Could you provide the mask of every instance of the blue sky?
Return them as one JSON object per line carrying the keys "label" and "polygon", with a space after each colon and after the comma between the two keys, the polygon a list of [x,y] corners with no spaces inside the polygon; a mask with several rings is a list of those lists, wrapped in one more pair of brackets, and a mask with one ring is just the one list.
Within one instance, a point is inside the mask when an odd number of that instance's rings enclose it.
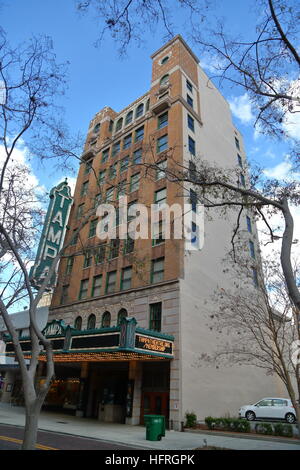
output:
{"label": "blue sky", "polygon": [[[120,59],[117,53],[117,46],[107,34],[101,47],[93,47],[99,28],[93,15],[79,15],[75,8],[75,0],[26,0],[7,0],[2,4],[1,15],[1,24],[8,34],[8,39],[15,45],[24,41],[33,35],[45,34],[51,36],[58,63],[69,61],[68,74],[68,87],[66,95],[62,100],[65,111],[65,120],[73,132],[80,131],[85,135],[90,119],[102,108],[107,105],[118,111],[143,94],[149,89],[151,77],[151,62],[150,55],[164,43],[164,32],[158,29],[154,35],[145,30],[144,42],[140,48],[135,43],[129,48],[127,58]],[[248,157],[250,161],[256,161],[269,169],[270,173],[276,174],[277,165],[282,164],[280,171],[288,169],[288,164],[284,159],[286,146],[270,140],[255,133],[253,127],[253,118],[246,94],[241,90],[225,89],[221,91],[232,105],[234,122],[243,134]],[[221,3],[221,13],[225,15],[231,31],[238,32],[249,26],[255,18],[255,12],[250,9],[251,1],[227,0]],[[43,170],[39,167],[33,168],[36,175],[42,184],[49,190],[59,177],[63,178],[68,175],[54,173],[47,165]],[[182,9],[173,12],[173,24],[182,24]],[[192,48],[197,55],[197,48],[191,44]],[[188,34],[183,34],[184,38],[188,41]],[[183,33],[179,28],[175,33]],[[123,69],[120,77],[120,65]]]}
{"label": "blue sky", "polygon": [[[165,32],[159,29],[152,35],[146,27],[143,37],[144,41],[140,48],[134,42],[128,49],[128,55],[122,59],[118,56],[117,46],[108,34],[100,48],[93,47],[100,29],[92,15],[81,16],[75,10],[75,0],[0,0],[1,25],[7,33],[9,42],[15,46],[27,40],[32,36],[47,35],[51,37],[58,62],[69,62],[68,73],[68,88],[61,102],[65,110],[65,120],[71,131],[75,133],[79,131],[85,136],[90,121],[99,110],[108,105],[118,112],[149,90],[151,78],[151,55],[165,43]],[[270,176],[279,176],[287,175],[290,169],[290,164],[287,158],[287,147],[284,142],[273,141],[257,133],[253,126],[254,117],[245,91],[229,88],[220,90],[231,105],[234,122],[242,133],[249,161],[256,162],[265,167]],[[231,32],[246,32],[256,20],[256,13],[251,7],[253,0],[228,0],[217,2],[226,18]],[[44,168],[32,161],[33,183],[37,182],[48,191],[67,176],[74,178],[75,174],[59,173],[52,168],[52,162],[46,162]],[[183,24],[182,29],[174,29],[175,34],[181,34],[202,61],[196,47],[189,41],[188,26],[183,23],[183,12],[176,8],[173,14],[173,23]],[[300,132],[299,125],[294,127],[294,132]],[[300,239],[300,228],[298,227],[296,237]],[[20,148],[20,160],[25,157]],[[26,135],[23,141],[26,148]],[[209,73],[208,67],[205,72]]]}

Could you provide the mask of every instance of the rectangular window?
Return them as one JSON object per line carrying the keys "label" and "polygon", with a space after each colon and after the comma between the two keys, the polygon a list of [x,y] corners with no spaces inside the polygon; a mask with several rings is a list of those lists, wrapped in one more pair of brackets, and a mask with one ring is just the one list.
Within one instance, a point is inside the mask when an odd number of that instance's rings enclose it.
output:
{"label": "rectangular window", "polygon": [[106,286],[106,293],[112,293],[115,291],[116,277],[117,272],[116,271],[112,271],[107,273]]}
{"label": "rectangular window", "polygon": [[96,234],[96,229],[98,221],[98,219],[95,219],[90,222],[89,230],[89,234],[88,237],[90,238],[95,236]]}
{"label": "rectangular window", "polygon": [[188,80],[186,80],[186,85],[188,89],[192,94],[193,91],[193,87],[190,81]]}
{"label": "rectangular window", "polygon": [[114,192],[114,187],[110,187],[112,188],[107,189],[106,194],[106,202],[111,202],[113,200]]}
{"label": "rectangular window", "polygon": [[81,189],[80,196],[82,197],[86,195],[88,190],[88,181],[87,181],[83,183],[81,187]]}
{"label": "rectangular window", "polygon": [[125,195],[126,193],[126,184],[127,184],[126,180],[123,180],[118,183],[117,192],[117,197],[120,198],[120,197]]}
{"label": "rectangular window", "polygon": [[128,236],[126,240],[124,242],[124,254],[126,254],[130,253],[134,251],[134,242],[135,240],[129,236]]}
{"label": "rectangular window", "polygon": [[153,224],[153,234],[152,245],[155,246],[165,242],[164,224],[162,220],[160,220],[160,221]]}
{"label": "rectangular window", "polygon": [[167,164],[167,160],[160,161],[162,162],[157,163],[156,174],[156,180],[159,180],[165,177],[166,175]]}
{"label": "rectangular window", "polygon": [[110,120],[109,127],[109,132],[113,132],[112,131],[114,123],[114,121],[112,120]]}
{"label": "rectangular window", "polygon": [[164,258],[158,258],[160,259],[152,260],[151,273],[151,283],[156,283],[162,281],[163,281],[164,275]]}
{"label": "rectangular window", "polygon": [[92,160],[91,160],[87,162],[86,161],[85,167],[84,175],[85,173],[85,175],[90,173],[92,169]]}
{"label": "rectangular window", "polygon": [[157,209],[162,207],[166,202],[167,198],[167,192],[166,188],[162,188],[162,189],[155,192],[155,199],[154,201],[157,207],[156,207]]}
{"label": "rectangular window", "polygon": [[140,174],[138,173],[136,174],[131,176],[130,183],[130,192],[133,192],[139,189],[139,184]]}
{"label": "rectangular window", "polygon": [[95,261],[96,265],[99,264],[103,263],[105,260],[106,249],[106,245],[107,244],[103,243],[96,248],[95,255]]}
{"label": "rectangular window", "polygon": [[98,276],[94,276],[93,280],[92,291],[92,297],[98,296],[101,294],[102,282],[102,275],[96,275]]}
{"label": "rectangular window", "polygon": [[153,331],[161,331],[162,310],[162,304],[163,303],[159,302],[158,303],[150,304],[150,316],[149,329]]}
{"label": "rectangular window", "polygon": [[112,259],[118,257],[119,253],[119,249],[120,241],[119,239],[112,239],[110,242],[110,249],[109,258]]}
{"label": "rectangular window", "polygon": [[110,165],[109,172],[109,177],[110,179],[114,179],[116,177],[117,171],[117,161],[116,163],[111,166]]}
{"label": "rectangular window", "polygon": [[73,266],[74,262],[74,257],[72,256],[67,258],[66,270],[66,274],[70,274],[72,271]]}
{"label": "rectangular window", "polygon": [[133,165],[140,164],[141,164],[142,160],[142,149],[140,148],[141,149],[137,149],[133,154]]}
{"label": "rectangular window", "polygon": [[240,176],[240,183],[244,188],[246,186],[245,179],[244,175],[241,173]]}
{"label": "rectangular window", "polygon": [[132,144],[132,134],[130,134],[124,138],[123,143],[123,150],[129,148]]}
{"label": "rectangular window", "polygon": [[195,156],[196,154],[196,144],[194,140],[195,139],[192,139],[189,135],[188,140],[188,147],[191,154]]}
{"label": "rectangular window", "polygon": [[99,176],[99,184],[104,184],[105,182],[106,170],[102,170],[104,171],[100,171]]}
{"label": "rectangular window", "polygon": [[120,141],[119,141],[115,143],[112,148],[112,157],[115,157],[120,151]]}
{"label": "rectangular window", "polygon": [[127,267],[122,269],[121,282],[121,290],[131,289],[132,270],[132,267]]}
{"label": "rectangular window", "polygon": [[193,100],[191,96],[187,94],[187,102],[189,106],[191,106],[192,109],[193,107]]}
{"label": "rectangular window", "polygon": [[129,163],[129,156],[127,156],[123,158],[120,163],[120,171],[121,173],[126,171],[128,169]]}
{"label": "rectangular window", "polygon": [[92,253],[89,249],[85,254],[84,261],[84,266],[82,267],[86,268],[91,266],[92,265],[92,261],[93,257]]}
{"label": "rectangular window", "polygon": [[61,296],[60,300],[60,304],[62,304],[62,305],[67,303],[68,301],[68,291],[69,285],[64,285],[62,288]]}
{"label": "rectangular window", "polygon": [[249,216],[246,216],[247,229],[249,233],[252,233],[252,225],[251,220]]}
{"label": "rectangular window", "polygon": [[239,141],[235,136],[235,143],[238,150],[240,150],[240,145]]}
{"label": "rectangular window", "polygon": [[108,160],[109,156],[109,149],[106,149],[106,150],[102,152],[102,163],[104,163]]}
{"label": "rectangular window", "polygon": [[249,246],[250,254],[253,259],[255,259],[255,249],[253,241],[249,240]]}
{"label": "rectangular window", "polygon": [[77,244],[79,237],[79,231],[76,235],[75,233],[77,229],[76,228],[73,232],[73,238],[72,236],[71,246],[73,246]]}
{"label": "rectangular window", "polygon": [[83,280],[81,280],[79,296],[79,300],[87,298],[88,290],[88,284],[89,280],[87,279]]}
{"label": "rectangular window", "polygon": [[165,112],[165,113],[159,116],[158,119],[158,129],[160,129],[168,125],[168,112]]}
{"label": "rectangular window", "polygon": [[196,164],[191,160],[189,160],[189,179],[190,177],[191,181],[195,181],[196,179]]}
{"label": "rectangular window", "polygon": [[190,128],[194,133],[195,128],[194,124],[194,120],[188,113],[187,118],[187,122],[189,130]]}
{"label": "rectangular window", "polygon": [[256,268],[252,268],[252,276],[253,282],[255,287],[258,287],[258,275],[257,270]]}
{"label": "rectangular window", "polygon": [[97,208],[101,202],[102,200],[102,193],[98,193],[95,197],[94,202],[94,208]]}
{"label": "rectangular window", "polygon": [[192,211],[196,212],[197,210],[197,194],[194,190],[190,189],[190,203],[192,207]]}
{"label": "rectangular window", "polygon": [[237,155],[238,163],[241,168],[243,168],[242,159],[242,158],[238,153]]}
{"label": "rectangular window", "polygon": [[143,140],[144,136],[144,126],[143,126],[139,128],[135,131],[135,142],[137,142]]}
{"label": "rectangular window", "polygon": [[159,153],[163,151],[167,150],[168,146],[168,135],[166,134],[157,139],[157,153]]}
{"label": "rectangular window", "polygon": [[83,214],[84,204],[82,204],[78,206],[77,213],[77,219],[80,219],[81,218]]}

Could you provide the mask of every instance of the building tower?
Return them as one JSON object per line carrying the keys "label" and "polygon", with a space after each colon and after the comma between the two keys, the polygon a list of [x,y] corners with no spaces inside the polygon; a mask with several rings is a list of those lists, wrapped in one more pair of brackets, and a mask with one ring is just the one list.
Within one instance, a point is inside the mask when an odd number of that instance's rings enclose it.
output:
{"label": "building tower", "polygon": [[[177,164],[193,167],[198,158],[202,157],[224,167],[240,168],[241,184],[245,183],[243,169],[245,157],[242,137],[233,124],[228,104],[199,66],[199,60],[180,36],[176,36],[152,55],[152,79],[149,91],[118,113],[107,107],[98,112],[90,124],[78,176],[69,222],[66,255],[60,264],[57,284],[50,309],[50,321],[63,320],[65,333],[67,324],[73,341],[66,355],[57,346],[56,367],[57,385],[69,387],[67,403],[60,401],[58,392],[53,389],[48,404],[72,408],[89,417],[132,424],[142,424],[144,414],[165,414],[171,428],[179,429],[187,411],[192,409],[200,420],[211,414],[216,416],[228,412],[236,414],[240,405],[272,392],[273,382],[257,369],[236,367],[221,370],[205,365],[199,368],[194,365],[200,354],[213,350],[215,335],[206,325],[204,312],[215,309],[209,299],[217,285],[228,283],[222,272],[222,258],[229,251],[233,220],[216,218],[205,222],[205,242],[201,251],[185,252],[183,239],[166,239],[162,223],[157,224],[158,238],[101,241],[96,234],[98,220],[96,209],[100,202],[111,202],[118,208],[119,196],[127,194],[128,204],[139,203],[148,207],[152,204],[183,204],[189,189],[168,180],[163,170]],[[241,222],[256,247],[255,223],[249,233],[249,217]],[[74,236],[85,217],[89,222]]]}

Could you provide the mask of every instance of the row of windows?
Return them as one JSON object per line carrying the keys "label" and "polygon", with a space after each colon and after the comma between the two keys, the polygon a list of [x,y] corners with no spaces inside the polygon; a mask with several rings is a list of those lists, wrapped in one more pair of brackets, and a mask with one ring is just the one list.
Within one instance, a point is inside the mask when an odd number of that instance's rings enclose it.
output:
{"label": "row of windows", "polygon": [[122,129],[123,125],[126,126],[132,123],[133,119],[137,119],[143,116],[145,111],[146,113],[149,109],[150,103],[150,99],[148,99],[146,103],[147,104],[141,103],[136,107],[134,111],[132,110],[131,110],[126,114],[125,118],[121,117],[116,121],[115,128],[115,132],[119,132]]}
{"label": "row of windows", "polygon": [[[160,302],[149,305],[149,329],[156,331],[161,331],[162,313],[162,303]],[[105,311],[101,317],[100,328],[107,328],[111,327],[111,314],[109,311]],[[87,330],[89,330],[97,328],[97,320],[95,314],[90,314],[88,318],[87,325]],[[126,309],[122,308],[118,313],[117,320],[117,327],[121,324],[122,319],[127,317],[128,313]],[[76,330],[82,330],[82,318],[83,317],[79,316],[75,318],[74,326]]]}
{"label": "row of windows", "polygon": [[[110,294],[116,292],[118,287],[116,283],[117,279],[117,271],[106,272],[106,277],[105,286],[104,286],[102,274],[94,276],[92,282],[91,297],[95,297],[100,296],[104,287],[104,294]],[[164,277],[164,258],[159,258],[151,261],[150,282],[155,283],[163,281]],[[132,266],[130,266],[122,269],[121,274],[119,290],[126,290],[131,288],[132,274]],[[89,297],[89,279],[82,279],[80,285],[79,296],[79,300],[83,300]],[[68,290],[69,286],[65,285],[62,289],[61,298],[61,304],[64,304],[68,302]]]}

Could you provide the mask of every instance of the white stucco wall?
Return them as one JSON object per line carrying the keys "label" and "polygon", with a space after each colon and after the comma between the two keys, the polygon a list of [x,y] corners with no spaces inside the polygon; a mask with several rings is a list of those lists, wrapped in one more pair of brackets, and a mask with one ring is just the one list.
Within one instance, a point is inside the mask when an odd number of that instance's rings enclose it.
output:
{"label": "white stucco wall", "polygon": [[[193,411],[197,414],[198,420],[210,415],[221,416],[228,413],[232,416],[237,416],[240,405],[254,402],[265,396],[275,396],[279,394],[278,381],[267,375],[260,369],[250,366],[240,367],[236,366],[216,369],[215,365],[210,365],[205,361],[199,361],[201,354],[214,352],[216,348],[216,335],[210,328],[212,324],[209,316],[215,312],[211,297],[217,286],[222,287],[230,286],[231,282],[222,271],[226,266],[223,262],[224,256],[230,249],[230,242],[235,219],[233,212],[224,217],[214,209],[210,209],[211,220],[205,215],[205,236],[203,250],[186,253],[184,265],[184,278],[180,282],[182,359],[181,364],[182,386],[182,412]],[[199,82],[200,110],[203,127],[195,122],[196,127],[194,135],[186,126],[186,119],[183,119],[183,129],[184,141],[188,142],[188,134],[196,140],[197,157],[214,162],[224,168],[230,166],[237,169],[237,153],[244,157],[242,137],[235,133],[228,104],[215,87],[207,83],[207,77],[199,68]],[[237,151],[235,144],[235,135],[240,140],[241,152]],[[186,145],[184,149],[186,162],[191,158]],[[241,220],[246,231],[246,213]]]}

